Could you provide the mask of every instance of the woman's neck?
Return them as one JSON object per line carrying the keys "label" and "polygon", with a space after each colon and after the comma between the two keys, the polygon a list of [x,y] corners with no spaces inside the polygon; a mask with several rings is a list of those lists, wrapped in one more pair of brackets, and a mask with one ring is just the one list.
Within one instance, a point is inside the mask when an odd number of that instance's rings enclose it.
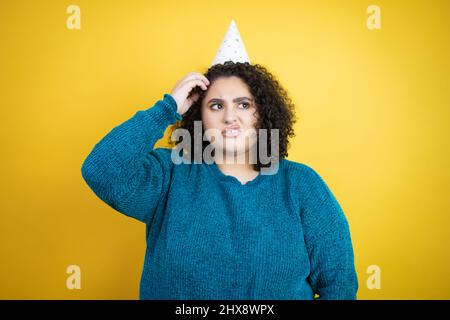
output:
{"label": "woman's neck", "polygon": [[230,175],[236,177],[241,183],[245,183],[254,179],[259,175],[259,171],[255,170],[253,165],[248,161],[243,161],[244,158],[240,157],[232,157],[228,156],[226,159],[224,158],[219,161],[215,161],[218,168],[226,175]]}

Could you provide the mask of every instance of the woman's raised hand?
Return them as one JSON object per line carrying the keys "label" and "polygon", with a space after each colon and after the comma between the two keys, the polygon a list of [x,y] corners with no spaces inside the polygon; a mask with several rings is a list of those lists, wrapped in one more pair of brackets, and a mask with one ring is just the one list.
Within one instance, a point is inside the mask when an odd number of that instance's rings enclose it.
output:
{"label": "woman's raised hand", "polygon": [[205,76],[200,73],[196,72],[190,72],[176,83],[171,92],[172,97],[174,98],[177,103],[177,111],[181,116],[186,112],[199,97],[199,93],[194,93],[191,97],[187,98],[189,94],[194,87],[199,86],[204,90],[207,90],[207,86],[209,86],[210,82]]}

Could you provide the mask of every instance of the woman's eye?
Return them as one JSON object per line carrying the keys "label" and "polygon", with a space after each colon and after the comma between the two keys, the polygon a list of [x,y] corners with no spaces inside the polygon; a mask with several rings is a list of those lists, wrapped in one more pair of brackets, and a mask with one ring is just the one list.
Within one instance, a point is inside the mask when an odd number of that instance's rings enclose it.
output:
{"label": "woman's eye", "polygon": [[209,107],[214,110],[219,110],[216,108],[213,107],[215,106],[220,106],[220,104],[214,104]]}
{"label": "woman's eye", "polygon": [[[222,108],[223,107],[219,104],[214,104],[210,105],[210,108],[213,110],[218,110]],[[244,105],[243,109],[246,109],[250,107],[250,104],[248,103],[242,103],[238,105]],[[216,107],[214,106],[220,106],[220,108]]]}

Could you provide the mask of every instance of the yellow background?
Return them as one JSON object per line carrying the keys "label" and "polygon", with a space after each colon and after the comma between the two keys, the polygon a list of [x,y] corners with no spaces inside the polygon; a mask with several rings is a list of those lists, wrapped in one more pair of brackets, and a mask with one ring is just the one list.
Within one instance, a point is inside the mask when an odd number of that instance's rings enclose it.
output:
{"label": "yellow background", "polygon": [[[299,121],[295,127],[297,135],[291,142],[289,159],[310,165],[325,179],[343,208],[350,223],[359,282],[358,299],[450,299],[449,215],[450,209],[449,137],[450,133],[450,49],[450,1],[442,1],[77,1],[53,1],[9,1],[0,3],[0,94],[1,200],[0,233],[0,299],[136,299],[145,249],[145,225],[115,211],[96,197],[81,178],[81,165],[95,144],[113,128],[131,117],[139,110],[147,109],[171,89],[177,80],[191,71],[203,72],[212,62],[231,20],[235,19],[252,63],[262,63],[277,76],[296,104]],[[66,289],[66,267],[72,263],[81,267],[81,290]],[[70,30],[66,27],[67,7],[72,4],[81,7],[81,30]],[[372,4],[381,7],[381,30],[368,30],[366,8]],[[366,284],[370,264],[381,267],[381,290],[369,290]],[[162,139],[156,146],[166,146]]]}

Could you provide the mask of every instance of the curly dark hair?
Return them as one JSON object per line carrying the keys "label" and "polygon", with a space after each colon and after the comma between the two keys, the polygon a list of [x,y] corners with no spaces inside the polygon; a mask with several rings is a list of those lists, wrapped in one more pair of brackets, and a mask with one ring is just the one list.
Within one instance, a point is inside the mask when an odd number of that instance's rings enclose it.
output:
{"label": "curly dark hair", "polygon": [[[217,78],[236,76],[246,83],[255,100],[257,112],[256,116],[257,120],[255,127],[257,134],[257,147],[259,144],[259,129],[268,129],[267,139],[268,143],[267,147],[268,157],[272,156],[270,147],[271,135],[271,129],[279,129],[279,146],[278,155],[274,155],[278,160],[288,156],[289,138],[295,136],[293,126],[297,120],[294,112],[295,107],[284,88],[279,83],[273,74],[272,74],[263,66],[259,64],[255,64],[227,61],[224,63],[211,66],[204,75],[210,82],[210,86]],[[172,141],[171,136],[175,129],[182,128],[188,130],[191,136],[194,137],[194,121],[201,121],[201,109],[202,101],[206,94],[206,90],[202,90],[198,85],[191,90],[189,97],[198,92],[199,97],[183,115],[182,120],[177,121],[171,130],[171,134],[169,137],[169,145],[174,146],[182,141]],[[258,155],[257,162],[253,166],[256,171],[260,171],[260,167],[266,167],[271,165],[261,163]],[[203,141],[202,151],[211,143],[208,141]],[[192,142],[191,150],[194,150],[194,138]],[[193,151],[190,156],[193,162]],[[204,135],[203,126],[202,128],[202,138]]]}

